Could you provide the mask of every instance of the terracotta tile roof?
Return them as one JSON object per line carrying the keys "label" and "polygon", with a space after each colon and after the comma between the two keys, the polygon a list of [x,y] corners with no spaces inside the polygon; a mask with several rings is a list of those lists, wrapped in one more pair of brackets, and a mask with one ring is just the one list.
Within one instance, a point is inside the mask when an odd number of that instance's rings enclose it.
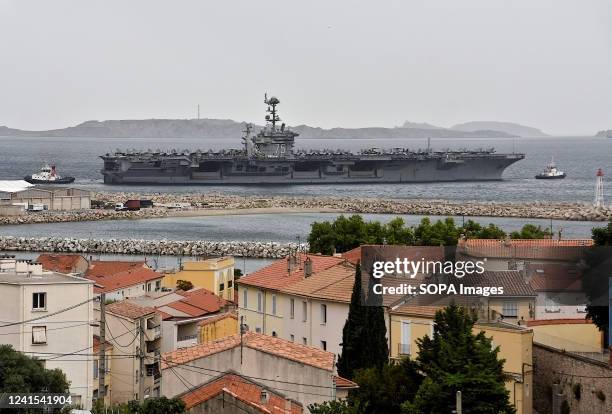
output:
{"label": "terracotta tile roof", "polygon": [[340,263],[336,265],[315,273],[311,276],[280,289],[280,292],[295,295],[314,298],[340,302],[349,303],[351,298],[355,277],[355,267],[349,263]]}
{"label": "terracotta tile roof", "polygon": [[360,246],[346,252],[342,253],[342,257],[344,258],[351,263],[355,265],[361,260],[361,246]]}
{"label": "terracotta tile roof", "polygon": [[[180,396],[185,403],[188,410],[211,399],[224,392],[229,394],[261,413],[280,414],[300,414],[304,411],[301,404],[295,401],[289,400],[277,393],[272,391],[267,387],[255,383],[239,375],[232,373],[227,373],[210,381],[191,391]],[[268,398],[267,402],[261,402],[261,394],[264,389],[268,392]]]}
{"label": "terracotta tile roof", "polygon": [[85,277],[95,282],[97,286],[93,289],[97,293],[106,292],[111,292],[153,280],[161,279],[163,275],[152,270],[143,262],[134,262],[92,261],[89,268],[86,273]]}
{"label": "terracotta tile roof", "polygon": [[148,267],[145,261],[106,261],[94,260],[90,262],[89,267],[87,274],[89,276],[106,276],[141,268],[148,268]]}
{"label": "terracotta tile roof", "polygon": [[314,274],[344,261],[345,259],[341,257],[326,256],[300,253],[298,256],[298,262],[295,266],[295,270],[288,274],[288,262],[287,258],[278,260],[267,266],[257,271],[242,277],[237,281],[238,284],[248,286],[254,286],[273,290],[277,290],[300,281],[304,278],[303,262],[309,257],[312,262],[312,269]]}
{"label": "terracotta tile roof", "polygon": [[[249,331],[243,335],[243,345],[256,350],[278,356],[282,358],[309,365],[329,371],[333,371],[334,354],[314,347],[294,343],[290,341]],[[179,365],[230,349],[240,345],[240,334],[235,334],[224,338],[198,345],[169,352],[162,355],[162,369],[168,368],[169,365]]]}
{"label": "terracotta tile roof", "polygon": [[236,320],[239,318],[238,317],[236,312],[226,312],[221,314],[207,318],[202,320],[197,323],[198,326],[203,326],[222,320],[227,318],[231,318]]}
{"label": "terracotta tile roof", "polygon": [[527,326],[532,327],[532,326],[553,325],[576,324],[594,324],[591,320],[586,319],[558,319],[536,320],[527,320]]}
{"label": "terracotta tile roof", "polygon": [[574,261],[580,258],[584,249],[593,245],[593,239],[568,239],[564,240],[548,239],[512,239],[508,240],[488,239],[469,239],[465,240],[460,240],[457,247],[459,252],[475,257],[508,258],[553,260]]}
{"label": "terracotta tile roof", "polygon": [[442,306],[418,305],[405,304],[401,306],[396,309],[390,311],[390,313],[394,314],[412,316],[420,316],[428,318],[433,318],[438,310],[445,308]]}
{"label": "terracotta tile roof", "polygon": [[224,306],[228,304],[229,302],[223,299],[206,289],[202,288],[198,288],[185,292],[177,292],[186,298],[181,301],[202,309],[208,313],[217,312]]}
{"label": "terracotta tile roof", "polygon": [[[93,346],[92,351],[94,354],[99,352],[100,348],[100,337],[97,335],[93,335]],[[113,347],[111,341],[110,343],[107,339],[105,347],[106,351],[107,350]]]}
{"label": "terracotta tile roof", "polygon": [[535,291],[582,291],[582,273],[578,267],[574,265],[556,264],[529,264],[526,269],[530,284]]}
{"label": "terracotta tile roof", "polygon": [[359,387],[358,384],[352,381],[342,377],[335,375],[333,376],[334,383],[337,388],[346,389],[354,389]]}
{"label": "terracotta tile roof", "polygon": [[42,254],[35,260],[42,265],[43,269],[60,273],[74,273],[78,272],[77,266],[78,262],[82,260],[86,263],[86,259],[79,255],[69,254]]}
{"label": "terracotta tile roof", "polygon": [[123,301],[114,302],[106,306],[106,312],[126,317],[132,319],[138,319],[144,316],[156,313],[155,309],[151,307],[145,307],[137,305],[127,300],[121,300]]}
{"label": "terracotta tile roof", "polygon": [[[504,287],[503,295],[495,295],[495,297],[513,297],[538,296],[533,289],[525,280],[522,271],[486,271],[482,274],[469,274],[460,279],[455,279],[454,284],[475,287]],[[465,297],[470,295],[461,295]]]}

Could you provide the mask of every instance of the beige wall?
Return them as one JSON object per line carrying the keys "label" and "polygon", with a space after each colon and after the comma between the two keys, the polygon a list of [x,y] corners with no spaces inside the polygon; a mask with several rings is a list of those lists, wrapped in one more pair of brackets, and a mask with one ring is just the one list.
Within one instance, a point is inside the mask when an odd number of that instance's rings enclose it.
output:
{"label": "beige wall", "polygon": [[530,326],[534,333],[534,342],[549,346],[560,350],[564,350],[570,352],[577,352],[598,353],[602,352],[603,342],[603,334],[593,323],[568,324],[551,324]]}

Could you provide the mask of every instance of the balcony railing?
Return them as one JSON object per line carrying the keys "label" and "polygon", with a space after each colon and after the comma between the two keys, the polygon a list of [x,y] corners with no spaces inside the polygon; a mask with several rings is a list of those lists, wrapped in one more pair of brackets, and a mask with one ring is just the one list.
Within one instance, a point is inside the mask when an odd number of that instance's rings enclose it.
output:
{"label": "balcony railing", "polygon": [[398,346],[398,354],[402,356],[409,355],[410,355],[410,344],[399,343]]}
{"label": "balcony railing", "polygon": [[183,348],[192,346],[197,345],[198,341],[198,336],[196,335],[186,335],[188,336],[179,337],[177,340],[177,348]]}

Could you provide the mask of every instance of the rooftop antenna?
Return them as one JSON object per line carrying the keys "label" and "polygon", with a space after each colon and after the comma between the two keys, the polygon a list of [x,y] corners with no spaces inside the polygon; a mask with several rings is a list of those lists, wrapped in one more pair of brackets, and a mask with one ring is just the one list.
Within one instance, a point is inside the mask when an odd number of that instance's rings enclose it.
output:
{"label": "rooftop antenna", "polygon": [[604,200],[603,179],[604,175],[603,171],[600,167],[596,174],[595,195],[594,204],[593,204],[595,208],[601,208],[605,207]]}

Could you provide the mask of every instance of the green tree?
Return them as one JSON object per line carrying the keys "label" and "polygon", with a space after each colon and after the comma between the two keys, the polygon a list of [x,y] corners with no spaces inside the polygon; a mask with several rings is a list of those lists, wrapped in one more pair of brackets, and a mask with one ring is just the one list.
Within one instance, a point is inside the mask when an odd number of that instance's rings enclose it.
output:
{"label": "green tree", "polygon": [[405,223],[403,219],[398,217],[385,224],[383,231],[385,240],[387,244],[392,245],[412,245],[415,241],[413,232],[411,228],[405,226]]}
{"label": "green tree", "polygon": [[69,387],[69,382],[63,372],[59,369],[45,369],[42,361],[28,356],[15,350],[9,345],[0,345],[0,392],[34,393],[38,392],[65,393]]}
{"label": "green tree", "polygon": [[194,286],[193,286],[192,282],[184,280],[177,280],[176,287],[178,289],[184,291],[188,291],[192,289],[193,289]]}
{"label": "green tree", "polygon": [[413,399],[423,379],[418,370],[415,362],[406,358],[397,363],[389,363],[380,368],[370,368],[357,371],[354,380],[360,386],[349,393],[349,403],[360,414],[375,414],[379,413],[392,414],[400,414],[402,404]]}
{"label": "green tree", "polygon": [[592,236],[595,245],[600,246],[612,246],[612,218],[608,223],[606,227],[592,228]]}
{"label": "green tree", "polygon": [[549,229],[543,228],[539,225],[537,226],[533,224],[525,224],[520,231],[516,231],[511,233],[511,239],[539,239],[550,238],[552,235]]}
{"label": "green tree", "polygon": [[333,254],[336,250],[336,237],[333,225],[327,221],[322,222],[316,222],[312,223],[310,233],[308,237],[308,242],[310,246],[310,251],[314,253],[321,253],[327,255]]}
{"label": "green tree", "polygon": [[459,238],[462,233],[462,229],[456,226],[453,218],[448,217],[444,220],[438,220],[433,225],[428,217],[422,219],[419,225],[415,227],[414,232],[416,240],[418,245],[433,246],[440,246],[438,245],[451,246],[456,245]]}
{"label": "green tree", "polygon": [[130,414],[181,414],[185,412],[185,403],[179,398],[174,398],[170,399],[166,397],[161,397],[159,398],[150,398],[141,403],[137,401],[130,401],[127,405],[127,412]]}
{"label": "green tree", "polygon": [[490,339],[485,336],[483,331],[475,335],[472,331],[475,319],[463,308],[453,304],[445,309],[436,313],[433,338],[426,336],[417,341],[418,348],[417,367],[425,376],[413,401],[404,403],[403,413],[416,413],[443,414],[452,412],[455,407],[456,390],[462,392],[464,407],[469,407],[469,413],[495,414],[516,412],[509,402],[509,394],[504,385],[506,377],[503,371],[504,360],[498,359],[499,347],[493,348]]}
{"label": "green tree", "polygon": [[386,330],[382,306],[363,306],[364,294],[362,287],[362,281],[360,264],[358,263],[356,268],[355,279],[348,316],[343,329],[342,346],[342,351],[337,363],[338,374],[345,378],[352,379],[356,370],[363,368],[381,367],[388,362],[388,351],[386,337]]}
{"label": "green tree", "polygon": [[592,228],[592,236],[595,246],[589,249],[586,253],[585,257],[586,267],[582,281],[584,289],[589,301],[586,317],[592,320],[599,329],[604,332],[604,339],[607,345],[608,338],[609,320],[608,278],[612,275],[612,256],[610,253],[610,246],[612,246],[612,219],[606,227]]}
{"label": "green tree", "polygon": [[236,268],[234,270],[234,280],[236,281],[240,279],[243,275],[242,269]]}
{"label": "green tree", "polygon": [[346,400],[337,400],[333,401],[328,401],[321,403],[316,403],[308,405],[308,409],[311,414],[357,414],[357,411],[351,407],[349,405]]}

